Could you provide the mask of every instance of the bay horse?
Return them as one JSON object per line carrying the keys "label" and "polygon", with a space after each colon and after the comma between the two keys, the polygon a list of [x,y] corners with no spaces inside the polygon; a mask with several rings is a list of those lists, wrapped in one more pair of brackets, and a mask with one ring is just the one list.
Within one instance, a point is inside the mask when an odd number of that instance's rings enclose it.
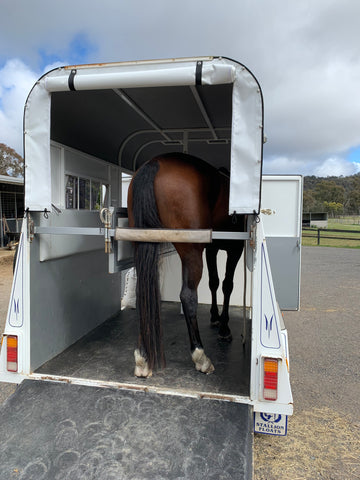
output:
{"label": "bay horse", "polygon": [[[221,231],[244,231],[244,215],[228,215],[229,195],[229,176],[222,173],[206,162],[190,155],[179,153],[172,153],[158,156],[143,164],[136,172],[129,187],[128,196],[128,207],[129,227],[147,228],[198,229],[211,229]],[[211,325],[219,325],[219,337],[231,341],[228,310],[230,296],[233,289],[233,276],[244,247],[244,241],[215,241],[211,244],[183,243],[174,243],[175,248],[180,257],[182,266],[182,285],[180,296],[190,339],[191,356],[197,370],[207,374],[214,372],[212,361],[205,354],[197,323],[197,288],[202,276],[203,264],[203,251],[206,247],[206,257],[209,273],[209,285],[212,297],[211,314]],[[165,367],[165,361],[160,314],[160,296],[158,263],[160,247],[159,243],[135,242],[135,265],[137,273],[137,283],[136,296],[140,322],[138,347],[135,351],[135,375],[139,377],[150,377],[156,364]],[[223,309],[220,316],[217,307],[216,293],[219,286],[216,259],[219,249],[227,251],[226,273],[222,287],[224,295]]]}

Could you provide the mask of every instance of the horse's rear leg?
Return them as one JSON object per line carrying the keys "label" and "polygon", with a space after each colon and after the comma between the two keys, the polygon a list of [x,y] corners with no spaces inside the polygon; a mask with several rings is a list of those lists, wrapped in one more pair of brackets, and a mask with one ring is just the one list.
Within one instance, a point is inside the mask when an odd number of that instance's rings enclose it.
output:
{"label": "horse's rear leg", "polygon": [[197,295],[197,288],[201,278],[203,265],[202,260],[202,252],[203,248],[197,245],[196,246],[188,244],[187,246],[176,246],[180,255],[182,263],[182,278],[183,282],[180,297],[187,325],[189,336],[192,359],[195,364],[195,368],[199,371],[208,374],[212,373],[214,370],[211,360],[206,355],[201,340],[197,320],[197,306],[198,302]]}
{"label": "horse's rear leg", "polygon": [[210,319],[211,326],[219,326],[220,320],[217,302],[217,292],[219,285],[219,279],[217,267],[217,254],[219,249],[212,245],[206,246],[206,260],[208,269],[209,281],[209,288],[211,292],[212,301],[210,311],[211,316]]}
{"label": "horse's rear leg", "polygon": [[232,341],[232,335],[230,329],[228,325],[229,321],[229,307],[230,297],[233,290],[233,282],[235,270],[242,253],[243,247],[237,248],[227,250],[227,254],[226,271],[224,280],[222,286],[224,296],[222,313],[220,317],[220,326],[218,334],[221,339],[228,341]]}

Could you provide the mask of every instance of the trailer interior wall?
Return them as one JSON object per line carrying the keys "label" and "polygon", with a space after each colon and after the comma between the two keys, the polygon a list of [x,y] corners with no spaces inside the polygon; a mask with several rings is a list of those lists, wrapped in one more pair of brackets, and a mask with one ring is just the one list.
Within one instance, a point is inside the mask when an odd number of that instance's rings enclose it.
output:
{"label": "trailer interior wall", "polygon": [[[31,367],[32,371],[61,352],[99,324],[119,311],[121,302],[120,285],[120,274],[109,275],[108,271],[103,238],[81,235],[35,235],[30,248],[30,337]],[[79,177],[105,186],[112,203],[117,207],[121,202],[121,173],[119,167],[52,141],[51,148],[51,202],[58,207],[49,213],[31,212],[31,218],[35,225],[40,225],[59,227],[100,227],[99,210],[67,208],[69,202],[66,179],[70,177]]]}
{"label": "trailer interior wall", "polygon": [[[57,227],[103,227],[99,215],[99,211],[102,206],[106,206],[110,203],[114,208],[121,206],[121,170],[119,166],[110,164],[100,159],[56,142],[51,142],[51,204],[57,206],[47,213],[38,217],[38,226]],[[80,235],[44,235],[40,236],[40,261],[63,257],[83,252],[95,250],[104,250],[104,238]],[[80,197],[79,188],[72,188],[68,185],[71,179],[83,182],[84,188],[82,201]],[[90,197],[93,193],[93,183],[97,187],[95,192],[96,202]]]}
{"label": "trailer interior wall", "polygon": [[[39,263],[40,249],[40,241],[35,236],[31,250],[30,287],[31,347],[30,345],[32,371],[67,348],[84,335],[120,310],[120,274],[109,275],[103,250],[97,250],[45,261]],[[34,214],[35,223],[41,214]]]}
{"label": "trailer interior wall", "polygon": [[[164,301],[178,301],[182,282],[181,271],[181,263],[178,255],[173,255],[163,259],[161,267],[161,296]],[[235,306],[243,306],[244,272],[244,264],[242,256],[234,274],[234,289],[230,298],[230,305]],[[201,304],[211,304],[211,296],[209,288],[209,278],[206,263],[205,252],[203,258],[203,272],[201,280],[198,287],[198,302]],[[219,251],[217,258],[217,265],[220,284],[217,294],[217,300],[219,305],[223,305],[223,294],[221,286],[225,275],[227,256],[226,251]],[[247,270],[247,279],[246,306],[251,306],[251,290],[249,286],[251,283],[251,272]]]}

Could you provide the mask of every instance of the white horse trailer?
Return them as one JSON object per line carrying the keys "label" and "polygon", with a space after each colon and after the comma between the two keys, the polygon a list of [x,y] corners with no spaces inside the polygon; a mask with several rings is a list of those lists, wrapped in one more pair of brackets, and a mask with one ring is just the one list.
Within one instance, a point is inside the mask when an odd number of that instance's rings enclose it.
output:
{"label": "white horse trailer", "polygon": [[[99,458],[91,464],[95,478],[102,478],[110,463],[118,478],[252,478],[252,431],[284,435],[293,408],[289,374],[288,338],[276,296],[284,308],[298,309],[302,177],[262,177],[263,99],[258,83],[247,67],[225,57],[194,58],[63,67],[47,73],[34,85],[25,104],[24,123],[26,217],[23,223],[0,358],[0,381],[22,384],[6,405],[8,444],[15,449],[31,435],[34,421],[52,424],[38,440],[23,447],[27,455],[1,457],[3,471],[37,469],[39,478],[54,478],[62,468],[64,478],[90,466],[81,460],[91,446],[96,449]],[[214,375],[195,373],[187,360],[182,320],[173,318],[179,314],[177,259],[171,251],[164,255],[163,294],[166,327],[165,344],[169,366],[149,380],[133,378],[133,350],[138,331],[133,310],[120,311],[122,272],[132,266],[132,245],[127,226],[126,207],[122,202],[122,184],[142,163],[158,154],[175,151],[188,152],[230,172],[229,214],[247,214],[247,231],[233,236],[228,232],[207,232],[206,242],[219,237],[246,242],[245,264],[235,283],[231,322],[235,340],[230,344],[220,344],[208,324],[208,307],[199,304],[200,325],[208,351],[213,348]],[[209,302],[206,286],[199,286],[199,301],[204,304]],[[137,438],[146,430],[147,440]],[[114,456],[114,444],[121,455]]]}

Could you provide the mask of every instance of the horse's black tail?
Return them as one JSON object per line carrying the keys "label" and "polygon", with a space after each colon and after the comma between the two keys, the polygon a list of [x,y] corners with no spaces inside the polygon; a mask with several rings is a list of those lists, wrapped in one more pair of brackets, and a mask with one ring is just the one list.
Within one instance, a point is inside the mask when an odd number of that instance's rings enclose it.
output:
{"label": "horse's black tail", "polygon": [[[160,315],[160,294],[158,262],[159,258],[159,243],[145,242],[135,242],[135,265],[137,273],[137,287],[136,292],[137,304],[140,320],[140,335],[141,353],[147,361],[151,371],[156,365],[165,366],[165,359],[162,338],[162,331]],[[133,198],[132,205],[134,220],[134,226],[138,228],[158,228],[162,227],[159,217],[154,191],[154,180],[159,168],[158,162],[154,159],[142,166],[138,171],[133,180],[132,189]]]}

